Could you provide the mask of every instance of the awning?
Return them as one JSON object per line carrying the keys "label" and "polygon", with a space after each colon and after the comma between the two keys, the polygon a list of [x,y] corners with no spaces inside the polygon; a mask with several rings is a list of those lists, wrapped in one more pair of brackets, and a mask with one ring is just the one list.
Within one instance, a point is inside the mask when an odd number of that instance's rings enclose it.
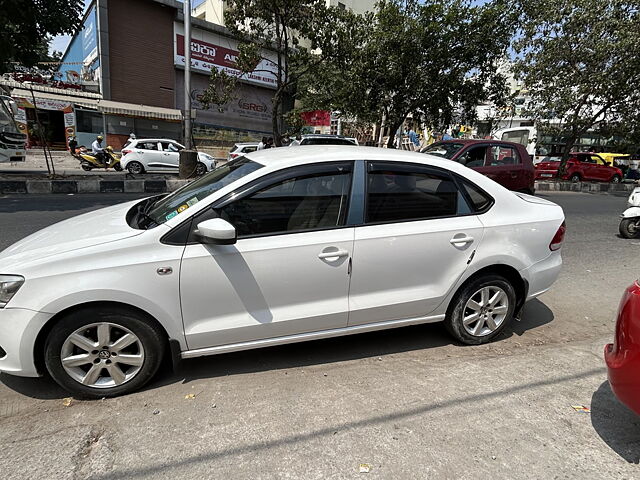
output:
{"label": "awning", "polygon": [[38,100],[46,100],[62,102],[66,102],[77,105],[93,108],[97,108],[99,99],[95,98],[89,98],[72,95],[64,95],[53,93],[33,90],[33,92],[26,89],[13,89],[11,93],[12,97],[20,97],[25,98],[29,103],[33,102],[33,96],[36,100],[36,105]]}
{"label": "awning", "polygon": [[182,113],[180,110],[150,106],[138,104],[133,104],[104,100],[98,100],[98,110],[104,113],[111,114],[120,115],[177,121],[182,121]]}

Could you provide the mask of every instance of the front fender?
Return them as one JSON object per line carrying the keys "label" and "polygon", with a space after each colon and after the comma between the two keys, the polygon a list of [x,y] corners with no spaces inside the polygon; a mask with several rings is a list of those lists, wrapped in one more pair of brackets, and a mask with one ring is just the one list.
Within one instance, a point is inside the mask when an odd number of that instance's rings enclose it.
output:
{"label": "front fender", "polygon": [[640,217],[640,207],[628,207],[621,215],[622,218],[633,218]]}

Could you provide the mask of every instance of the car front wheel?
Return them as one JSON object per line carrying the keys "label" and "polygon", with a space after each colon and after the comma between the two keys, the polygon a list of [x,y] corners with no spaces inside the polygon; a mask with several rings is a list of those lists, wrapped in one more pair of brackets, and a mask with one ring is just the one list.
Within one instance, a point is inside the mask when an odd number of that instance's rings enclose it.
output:
{"label": "car front wheel", "polygon": [[616,183],[614,184],[620,183],[621,179],[622,178],[618,175],[614,175],[611,180],[611,183]]}
{"label": "car front wheel", "polygon": [[163,357],[165,344],[162,332],[141,315],[124,309],[115,308],[104,310],[87,309],[74,312],[64,317],[55,324],[45,343],[45,363],[48,371],[56,382],[75,396],[87,398],[111,397],[132,392],[140,388],[150,380],[157,371]]}
{"label": "car front wheel", "polygon": [[206,172],[207,174],[207,168],[205,164],[201,162],[198,162],[196,166],[196,175],[199,176],[204,175]]}
{"label": "car front wheel", "polygon": [[514,288],[504,277],[492,274],[476,278],[464,285],[453,300],[445,320],[445,324],[449,332],[460,342],[471,345],[487,343],[501,332],[511,321],[514,314],[516,302],[516,296]]}
{"label": "car front wheel", "polygon": [[577,183],[581,181],[581,179],[580,175],[576,174],[574,174],[570,177],[570,181],[573,183]]}

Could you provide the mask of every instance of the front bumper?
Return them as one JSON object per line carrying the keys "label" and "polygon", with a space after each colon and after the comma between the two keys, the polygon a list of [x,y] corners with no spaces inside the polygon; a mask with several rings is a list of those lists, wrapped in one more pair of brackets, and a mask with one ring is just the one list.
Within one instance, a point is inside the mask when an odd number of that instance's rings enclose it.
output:
{"label": "front bumper", "polygon": [[0,310],[0,345],[6,354],[0,358],[0,372],[21,376],[30,377],[39,376],[34,359],[34,348],[37,336],[41,329],[52,316],[51,314],[16,308],[5,308]]}

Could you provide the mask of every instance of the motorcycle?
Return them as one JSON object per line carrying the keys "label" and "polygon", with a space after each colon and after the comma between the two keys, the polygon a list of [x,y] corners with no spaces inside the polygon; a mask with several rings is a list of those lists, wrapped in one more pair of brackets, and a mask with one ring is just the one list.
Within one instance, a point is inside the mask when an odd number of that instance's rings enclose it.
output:
{"label": "motorcycle", "polygon": [[621,215],[621,219],[619,227],[619,233],[624,238],[633,238],[640,234],[640,187],[635,187],[628,199],[628,207]]}
{"label": "motorcycle", "polygon": [[[80,162],[81,168],[85,171],[90,171],[95,168],[106,168],[104,169],[112,168],[116,171],[122,171],[123,169],[120,161],[120,157],[113,152],[113,149],[110,145],[104,148],[103,159],[101,159],[87,151],[82,151],[74,155]],[[105,165],[104,159],[107,160]]]}

